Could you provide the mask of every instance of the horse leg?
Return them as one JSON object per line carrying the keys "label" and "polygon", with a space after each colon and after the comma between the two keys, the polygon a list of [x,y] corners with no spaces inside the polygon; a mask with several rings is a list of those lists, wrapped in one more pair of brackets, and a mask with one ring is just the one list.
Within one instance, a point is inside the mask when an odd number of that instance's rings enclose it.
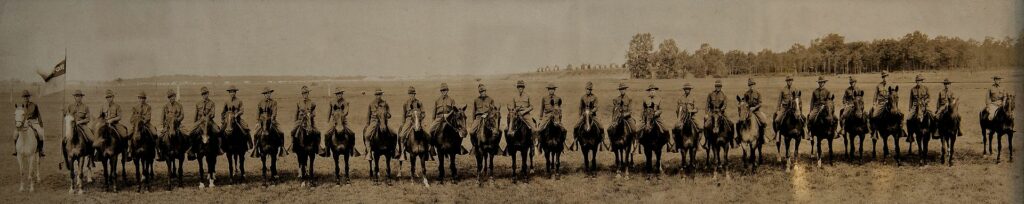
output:
{"label": "horse leg", "polygon": [[900,147],[899,141],[898,137],[894,137],[894,145],[895,149],[894,154],[894,158],[897,163],[897,166],[901,166]]}
{"label": "horse leg", "polygon": [[[272,184],[276,184],[278,180],[278,167],[277,169],[278,154],[276,153],[270,153],[271,163],[270,172],[271,170],[271,178]],[[278,150],[274,152],[278,152],[281,150]]]}
{"label": "horse leg", "polygon": [[786,138],[785,140],[784,138],[785,148],[785,154],[786,162],[785,166],[786,172],[789,172],[792,164],[792,161],[790,153],[790,141],[791,139]]}
{"label": "horse leg", "polygon": [[478,152],[474,154],[476,161],[477,166],[476,167],[477,178],[478,182],[478,186],[482,186],[483,182],[482,171],[483,173],[483,155],[480,154],[479,151]]}
{"label": "horse leg", "polygon": [[996,161],[997,164],[1001,162],[1001,158],[1002,146],[1003,133],[996,133],[997,137],[995,141],[993,141],[997,144]]}
{"label": "horse leg", "polygon": [[830,165],[834,165],[833,160],[834,162],[833,147],[833,139],[831,138],[827,138],[828,142],[828,146],[829,150],[828,154],[829,158],[829,163]]}
{"label": "horse leg", "polygon": [[421,174],[420,176],[423,183],[426,187],[429,187],[428,176],[426,168],[426,162],[430,157],[429,152],[427,152],[420,158]]}
{"label": "horse leg", "polygon": [[817,148],[816,147],[817,152],[814,153],[816,156],[818,168],[822,168],[822,147],[821,149],[822,141],[825,140],[825,139],[821,137],[816,137],[814,140],[816,141],[814,145],[813,143],[812,146],[816,146]]}
{"label": "horse leg", "polygon": [[858,136],[859,140],[859,150],[858,148],[859,154],[858,159],[863,159],[864,155],[864,142],[866,138],[866,136],[864,135],[860,135]]}
{"label": "horse leg", "polygon": [[240,174],[240,179],[243,181],[247,180],[245,178],[246,173],[245,168],[245,162],[246,158],[244,154],[245,153],[242,153],[240,154],[235,155],[236,159],[239,163],[237,166],[238,166]]}
{"label": "horse leg", "polygon": [[215,187],[216,173],[216,164],[217,158],[215,154],[211,156],[207,156],[207,162],[209,170],[208,169],[209,174],[210,174],[208,179],[209,181],[209,187],[212,187],[211,188]]}
{"label": "horse leg", "polygon": [[[445,168],[444,161],[447,155],[448,154],[440,154],[439,152],[437,161],[438,163],[438,177],[437,179],[440,184],[443,184],[444,182]],[[513,158],[513,163],[514,161],[514,156]]]}
{"label": "horse leg", "polygon": [[1013,133],[1009,133],[1008,135],[1007,133],[1008,141],[1007,139],[1009,154],[1008,153],[1009,161],[1009,162],[1013,163],[1013,158],[1014,152],[1012,138],[1013,140]]}
{"label": "horse leg", "polygon": [[267,169],[268,171],[267,164],[267,156],[263,154],[260,154],[260,158],[262,166],[261,171],[261,173],[263,180],[264,187],[265,186],[269,185],[268,184]]}
{"label": "horse leg", "polygon": [[340,185],[341,178],[340,173],[339,156],[340,155],[336,153],[332,153],[332,157],[334,162],[334,170],[335,180],[337,185]]}
{"label": "horse leg", "polygon": [[350,159],[350,155],[348,154],[344,154],[343,157],[345,165],[344,167],[345,177],[345,184],[350,184],[350,171],[349,167],[350,165],[349,161]]}
{"label": "horse leg", "polygon": [[953,165],[954,151],[956,136],[955,136],[948,138],[948,150],[949,152],[948,161],[947,165],[951,166]]}
{"label": "horse leg", "polygon": [[142,190],[143,185],[142,182],[142,176],[140,162],[140,158],[138,157],[132,159],[135,167],[136,172],[136,180],[138,187],[137,192],[141,192]]}
{"label": "horse leg", "polygon": [[457,170],[457,166],[456,157],[457,153],[450,153],[449,155],[451,159],[450,158],[449,167],[451,172],[452,178],[452,184],[457,183],[458,179],[459,179]]}
{"label": "horse leg", "polygon": [[[883,157],[888,157],[889,155],[889,151],[888,140],[889,135],[884,135],[886,136],[882,136],[883,150]],[[897,138],[896,140],[898,140]]]}

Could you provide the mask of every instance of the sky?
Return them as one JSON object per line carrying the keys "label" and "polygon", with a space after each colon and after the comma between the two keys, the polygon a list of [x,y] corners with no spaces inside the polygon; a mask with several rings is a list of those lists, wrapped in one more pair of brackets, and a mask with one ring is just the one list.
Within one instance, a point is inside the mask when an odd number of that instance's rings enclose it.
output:
{"label": "sky", "polygon": [[724,50],[758,51],[762,49],[785,50],[795,43],[805,44],[828,33],[840,33],[849,41],[894,38],[918,30],[932,36],[942,35],[972,38],[1019,36],[1024,24],[1024,3],[1020,0],[991,0],[971,1],[949,0],[840,0],[834,1],[800,0],[761,1],[755,0],[613,1],[606,0],[500,1],[487,0],[365,1],[325,1],[303,0],[288,1],[240,0],[120,1],[0,0],[0,67],[4,74],[0,78],[42,82],[34,70],[51,68],[67,55],[69,80],[105,80],[179,74],[210,75],[422,76],[456,74],[493,74],[527,72],[546,65],[623,63],[631,35],[642,32],[652,33],[656,43],[668,38],[673,38],[681,49],[693,51],[703,42]]}

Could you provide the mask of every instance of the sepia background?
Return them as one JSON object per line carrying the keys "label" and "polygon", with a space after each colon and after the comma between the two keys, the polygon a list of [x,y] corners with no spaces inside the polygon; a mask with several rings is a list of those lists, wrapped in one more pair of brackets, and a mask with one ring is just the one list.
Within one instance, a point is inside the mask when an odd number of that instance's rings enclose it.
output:
{"label": "sepia background", "polygon": [[[35,193],[18,193],[18,163],[8,155],[14,139],[0,141],[0,193],[14,202],[271,202],[275,201],[432,202],[531,202],[554,203],[610,202],[744,202],[853,203],[962,202],[1013,203],[1022,201],[1020,161],[996,164],[992,156],[982,156],[977,116],[992,76],[1003,76],[1007,89],[1019,94],[1024,16],[1024,2],[1018,1],[643,1],[194,1],[0,1],[0,67],[6,88],[0,90],[0,106],[12,107],[22,89],[38,92],[45,85],[36,70],[47,70],[67,58],[67,92],[37,96],[48,133],[42,183]],[[195,161],[186,165],[186,187],[138,194],[129,189],[118,193],[101,192],[101,183],[89,183],[86,195],[67,195],[67,172],[56,168],[60,155],[57,125],[71,90],[82,89],[94,117],[103,103],[102,92],[108,88],[117,92],[116,101],[126,108],[137,104],[136,93],[146,92],[155,111],[167,103],[163,95],[169,89],[179,90],[186,115],[185,127],[191,127],[199,87],[208,86],[219,108],[227,100],[226,87],[236,85],[245,104],[245,121],[253,125],[260,88],[272,87],[280,104],[282,128],[291,129],[300,86],[308,85],[318,105],[319,127],[326,127],[327,104],[332,97],[326,90],[342,87],[354,108],[349,117],[353,130],[362,130],[372,91],[381,87],[396,116],[410,86],[416,87],[425,105],[432,106],[441,82],[450,83],[457,104],[471,104],[478,84],[485,84],[500,107],[510,103],[516,80],[526,80],[529,95],[537,101],[546,94],[544,85],[555,82],[564,101],[565,124],[574,124],[584,83],[594,81],[603,125],[610,121],[610,102],[619,83],[629,84],[635,113],[649,83],[660,87],[664,110],[674,109],[683,83],[693,83],[695,96],[703,100],[717,78],[724,81],[729,115],[735,116],[735,96],[744,93],[748,77],[758,82],[768,114],[773,113],[784,75],[796,75],[797,88],[810,94],[818,76],[824,76],[832,93],[841,94],[849,77],[860,79],[858,86],[871,96],[881,70],[895,72],[890,78],[906,97],[916,75],[923,75],[935,99],[945,77],[955,82],[952,88],[963,101],[960,107],[965,135],[957,145],[957,164],[951,168],[937,164],[896,166],[890,158],[850,162],[840,160],[820,170],[813,165],[806,140],[801,147],[801,163],[794,172],[784,172],[773,145],[766,146],[767,165],[754,175],[736,172],[729,178],[714,178],[705,170],[688,179],[678,175],[679,155],[664,154],[666,174],[660,181],[614,179],[611,152],[599,152],[600,176],[591,180],[578,173],[582,158],[577,151],[563,154],[566,176],[560,180],[547,179],[542,170],[543,157],[535,158],[538,170],[530,184],[513,184],[509,179],[510,158],[496,159],[497,181],[478,188],[472,155],[458,157],[462,183],[425,187],[408,179],[408,164],[394,186],[376,185],[368,179],[365,160],[352,159],[353,185],[333,186],[333,167],[329,158],[319,158],[315,167],[323,185],[311,189],[298,186],[295,158],[287,157],[280,164],[286,183],[267,188],[259,186],[259,160],[247,159],[247,183],[226,179],[226,159],[219,159],[217,189],[197,189]],[[165,165],[156,163],[157,185],[166,182]],[[731,153],[734,170],[740,168],[738,149]],[[0,122],[0,132],[10,132],[13,124]],[[845,152],[841,140],[835,141],[836,154]],[[428,163],[429,174],[436,177],[436,163]],[[664,116],[665,124],[676,124],[677,118]],[[395,128],[401,120],[395,116],[390,122]],[[932,153],[937,155],[938,143],[933,141]],[[10,115],[12,110],[4,107],[0,113]],[[1023,147],[1018,136],[1015,147]]]}

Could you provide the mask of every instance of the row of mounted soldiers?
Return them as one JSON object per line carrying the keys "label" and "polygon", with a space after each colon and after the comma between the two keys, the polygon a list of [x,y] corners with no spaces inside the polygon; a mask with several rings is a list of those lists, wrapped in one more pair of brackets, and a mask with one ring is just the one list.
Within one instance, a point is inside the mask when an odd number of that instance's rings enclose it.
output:
{"label": "row of mounted soldiers", "polygon": [[[257,104],[258,124],[257,131],[277,130],[278,103],[272,96],[273,90],[265,87],[262,92],[266,98]],[[527,123],[532,128],[538,124],[541,128],[548,123],[555,123],[561,126],[562,99],[555,94],[556,85],[548,84],[549,94],[541,99],[542,120],[539,124]],[[169,90],[165,93],[169,103],[162,108],[162,125],[164,131],[180,131],[184,115],[183,107],[176,99],[177,92]],[[499,109],[486,93],[486,87],[481,83],[478,87],[479,97],[474,99],[472,111],[474,122],[498,122],[499,117],[478,117],[484,115],[499,115]],[[98,119],[104,122],[99,125],[111,125],[123,135],[127,133],[127,128],[119,123],[123,115],[121,106],[113,100],[115,93],[107,89],[105,96],[108,102],[101,107]],[[198,129],[215,126],[215,104],[209,97],[209,89],[203,86],[200,90],[202,98],[195,106],[194,120]],[[297,110],[295,117],[297,124],[294,131],[300,128],[315,130],[314,124],[316,104],[309,97],[310,88],[303,86],[301,90],[303,98],[296,106]],[[244,110],[242,101],[236,97],[237,87],[231,86],[226,90],[230,96],[229,101],[223,105],[221,113],[222,124],[230,117],[241,126],[247,136],[250,130],[241,119]],[[926,113],[931,95],[928,88],[921,84],[925,79],[918,74],[910,94],[910,108],[913,114]],[[716,79],[714,91],[707,95],[705,109],[712,121],[725,116],[726,97],[722,90],[722,83]],[[344,97],[344,90],[334,89],[336,99],[330,103],[329,124],[347,127],[347,118],[350,106]],[[31,128],[38,132],[39,149],[42,150],[44,134],[38,106],[31,101],[31,93],[26,90],[23,94],[26,119]],[[862,110],[864,91],[856,86],[857,80],[850,76],[849,86],[845,91],[842,100],[844,107],[839,115],[845,116],[850,110]],[[82,101],[84,94],[79,89],[73,92],[74,102],[67,107],[65,114],[72,116],[76,125],[87,125],[90,121],[90,110]],[[391,117],[388,103],[382,98],[383,90],[376,89],[376,98],[368,105],[367,126],[373,121],[387,121]],[[421,121],[425,116],[423,103],[415,97],[416,89],[410,86],[408,92],[410,97],[403,105],[403,129],[408,128],[411,117],[418,117]],[[619,83],[620,94],[612,100],[612,116],[617,119],[631,117],[632,99],[624,92],[630,87]],[[446,83],[442,83],[440,88],[441,96],[435,101],[433,110],[435,122],[431,129],[436,128],[437,118],[457,110],[455,101],[447,94],[449,89]],[[526,84],[521,80],[516,83],[518,92],[513,98],[511,112],[520,116],[528,115],[533,109],[531,98],[524,93]],[[692,85],[687,83],[683,85],[684,94],[677,101],[676,117],[692,117],[697,111],[695,99],[691,94]],[[661,100],[655,93],[659,88],[651,84],[646,90],[649,94],[642,103],[644,119],[661,117]],[[150,124],[152,108],[146,101],[148,96],[143,92],[138,95],[139,103],[131,108],[130,121]],[[759,111],[762,104],[761,95],[755,88],[756,82],[748,79],[749,88],[741,97],[750,106],[760,123],[764,124],[764,115]],[[579,114],[589,113],[596,117],[598,99],[593,93],[593,83],[587,81],[585,94],[580,98]],[[795,109],[796,91],[792,86],[793,77],[786,77],[786,85],[779,94],[779,111]],[[1000,85],[1001,77],[996,75],[985,99],[988,105],[1000,107],[1008,95]],[[827,80],[819,76],[819,88],[815,89],[811,99],[811,115],[832,95],[824,86]],[[937,112],[943,110],[956,98],[949,88],[952,82],[947,79],[943,81],[944,88],[939,92],[936,107]],[[875,105],[884,103],[890,86],[887,81],[888,73],[883,71],[881,75],[881,82],[876,86]],[[320,154],[326,156],[324,145],[325,139],[321,139]],[[154,125],[148,125],[152,132],[157,132]],[[493,121],[479,121],[479,118],[487,118]],[[632,124],[624,124],[635,130]],[[278,154],[286,154],[284,149]]]}

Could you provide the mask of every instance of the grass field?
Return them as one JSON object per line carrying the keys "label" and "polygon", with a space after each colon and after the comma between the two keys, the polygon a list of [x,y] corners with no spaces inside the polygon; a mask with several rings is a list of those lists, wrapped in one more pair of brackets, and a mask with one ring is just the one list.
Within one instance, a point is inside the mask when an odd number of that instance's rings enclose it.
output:
{"label": "grass field", "polygon": [[[258,172],[259,160],[247,159],[248,182],[236,183],[226,178],[226,159],[221,157],[217,167],[219,177],[218,188],[198,189],[195,161],[185,165],[187,187],[168,190],[157,188],[150,192],[136,193],[131,187],[117,193],[103,192],[99,182],[87,184],[85,195],[68,195],[67,171],[57,170],[60,153],[57,132],[64,96],[49,96],[35,99],[41,108],[48,135],[46,150],[47,156],[42,162],[42,182],[33,193],[18,193],[18,162],[10,155],[14,143],[12,139],[0,140],[0,182],[0,193],[7,203],[102,202],[125,203],[216,202],[239,203],[268,202],[308,203],[324,201],[347,201],[360,203],[451,202],[486,203],[593,203],[657,202],[718,203],[722,202],[795,203],[919,203],[928,202],[951,203],[1018,203],[1024,200],[1021,158],[1018,152],[1016,162],[996,164],[992,157],[982,156],[978,114],[983,106],[983,97],[993,75],[1003,75],[1006,88],[1020,94],[1021,75],[1017,70],[976,72],[948,71],[923,73],[932,92],[932,109],[941,84],[936,83],[947,77],[954,81],[953,88],[961,99],[960,110],[965,135],[957,141],[956,166],[950,167],[933,163],[922,166],[914,164],[898,167],[889,158],[856,162],[839,161],[820,169],[812,166],[808,143],[801,146],[799,165],[791,172],[782,171],[782,164],[775,161],[776,152],[772,146],[765,149],[769,163],[754,174],[738,173],[740,151],[732,149],[732,176],[714,178],[704,169],[691,178],[684,178],[674,170],[679,163],[678,154],[667,154],[664,159],[667,172],[660,180],[647,181],[638,175],[629,180],[617,179],[609,167],[613,160],[611,152],[600,152],[598,158],[602,171],[597,178],[586,178],[578,171],[582,160],[579,152],[567,152],[563,158],[566,174],[559,180],[549,180],[539,168],[529,184],[513,184],[507,177],[510,173],[510,158],[496,158],[496,182],[479,187],[474,179],[475,164],[471,155],[460,156],[458,166],[463,179],[459,184],[431,185],[430,189],[407,179],[408,169],[393,169],[404,173],[394,185],[376,185],[367,178],[367,161],[352,159],[353,185],[334,186],[332,160],[324,158],[317,159],[316,170],[322,182],[315,188],[302,187],[295,181],[297,164],[294,157],[285,158],[279,165],[283,172],[284,184],[262,188]],[[572,76],[523,75],[535,107],[546,91],[543,87],[549,82],[559,85],[558,93],[564,100],[564,124],[575,124],[578,104],[586,81],[593,80],[601,111],[599,117],[603,125],[610,122],[610,100],[617,95],[615,88],[620,82],[631,86],[628,95],[634,99],[633,112],[639,114],[643,89],[652,83],[660,87],[664,111],[673,112],[683,84],[690,81],[695,87],[693,93],[701,99],[713,89],[713,79],[623,80],[624,75]],[[409,86],[415,86],[426,106],[432,106],[440,83],[447,82],[452,88],[451,94],[458,104],[471,104],[476,92],[477,82],[469,77],[447,79],[322,81],[310,84],[318,106],[318,127],[326,127],[327,104],[332,96],[325,91],[331,87],[343,87],[354,108],[348,117],[354,130],[361,130],[366,120],[366,108],[375,88],[382,88],[395,116],[390,122],[394,128],[398,126],[401,105],[408,97],[405,93]],[[275,89],[281,112],[278,119],[285,130],[292,128],[296,102],[300,99],[299,90],[301,83],[273,83],[248,81],[235,83],[241,90],[238,95],[245,101],[245,121],[254,125],[257,101],[264,97],[258,93],[265,85]],[[137,92],[146,91],[155,112],[168,102],[163,93],[177,86],[148,85],[129,80],[122,84],[84,85],[68,89],[82,89],[94,118],[103,102],[102,94],[105,89],[113,89],[118,93],[116,100],[125,108],[135,105]],[[490,76],[481,79],[500,106],[511,102],[516,77]],[[770,114],[775,108],[779,89],[785,85],[782,77],[754,77],[766,102],[764,112]],[[182,101],[186,110],[185,127],[191,127],[200,85],[181,85]],[[722,78],[729,101],[728,114],[735,117],[734,97],[746,91],[746,77]],[[901,88],[901,100],[907,100],[915,73],[895,73],[889,79]],[[817,76],[797,76],[795,86],[805,92],[803,100],[808,101]],[[871,96],[879,78],[876,74],[854,75],[860,81],[858,86]],[[226,100],[226,83],[209,81],[213,99],[220,107]],[[827,87],[839,97],[847,85],[846,75],[828,77]],[[166,181],[164,164],[156,163],[157,183],[161,188]],[[0,132],[12,132],[13,122],[0,123]],[[429,175],[436,176],[436,163],[428,163]],[[844,151],[840,139],[834,144],[837,154]],[[703,101],[698,99],[699,117],[703,117]],[[0,114],[11,116],[12,108],[2,108]],[[665,124],[675,124],[676,118],[664,117]],[[932,154],[937,154],[939,143],[932,142]],[[15,85],[10,88],[18,93],[25,85]],[[1015,142],[1017,149],[1024,147],[1019,136]],[[0,98],[8,98],[12,91],[4,90]],[[12,101],[4,100],[2,107],[13,107]],[[542,168],[543,158],[537,157],[537,166]],[[129,165],[129,174],[134,176],[134,166]],[[154,113],[154,121],[159,121],[159,113]],[[12,96],[14,102],[21,102],[20,98]]]}

